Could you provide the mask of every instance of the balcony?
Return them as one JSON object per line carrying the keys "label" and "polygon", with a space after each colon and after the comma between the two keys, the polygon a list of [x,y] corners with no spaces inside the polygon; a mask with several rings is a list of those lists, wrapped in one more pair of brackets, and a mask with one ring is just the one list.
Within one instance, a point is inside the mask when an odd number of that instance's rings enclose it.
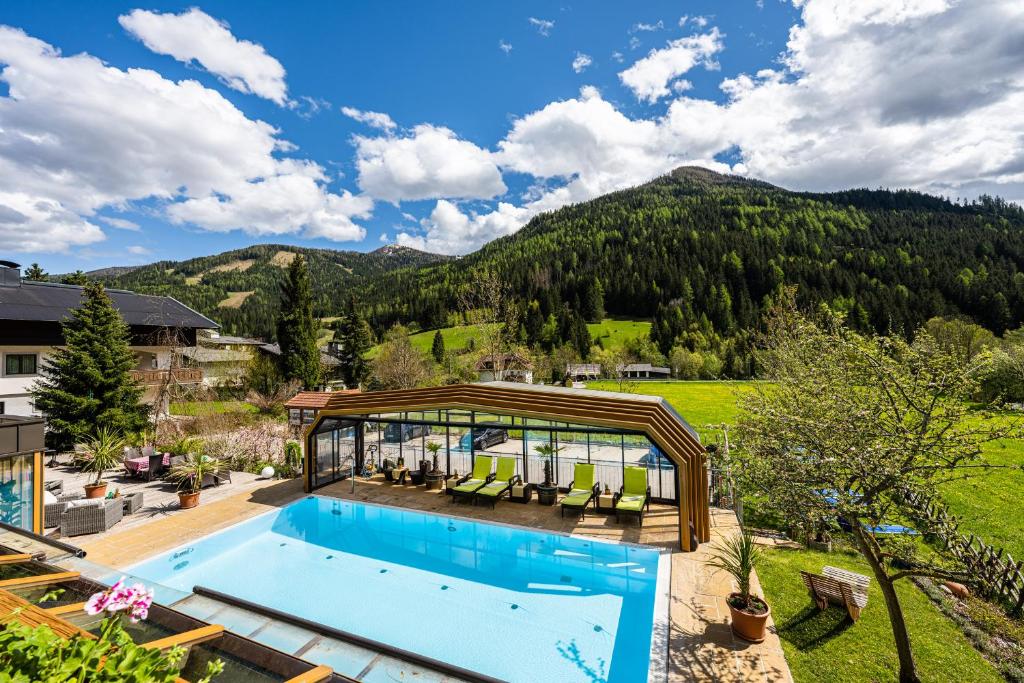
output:
{"label": "balcony", "polygon": [[175,369],[137,370],[130,371],[132,378],[140,384],[147,386],[160,385],[168,383],[181,384],[195,384],[203,382],[203,371],[198,368],[173,368]]}

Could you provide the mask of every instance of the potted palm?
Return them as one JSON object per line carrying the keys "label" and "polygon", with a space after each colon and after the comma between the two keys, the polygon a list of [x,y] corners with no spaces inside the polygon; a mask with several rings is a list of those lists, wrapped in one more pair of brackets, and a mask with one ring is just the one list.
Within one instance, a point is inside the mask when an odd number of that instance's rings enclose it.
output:
{"label": "potted palm", "polygon": [[538,503],[545,505],[554,505],[557,499],[557,485],[554,480],[553,471],[553,457],[561,448],[555,448],[551,443],[543,443],[533,447],[536,452],[545,459],[543,467],[544,475],[544,479],[542,483],[535,486],[538,496]]}
{"label": "potted palm", "polygon": [[439,452],[442,446],[439,442],[427,442],[426,449],[431,453],[432,469],[425,474],[426,490],[441,490],[445,474],[439,467]]}
{"label": "potted palm", "polygon": [[205,477],[219,474],[222,465],[218,459],[203,455],[187,454],[182,462],[172,467],[169,476],[172,481],[178,482],[178,489],[180,509],[189,509],[198,505],[202,484]]}
{"label": "potted palm", "polygon": [[95,481],[84,486],[86,498],[102,498],[106,496],[107,490],[107,483],[103,481],[103,475],[105,471],[112,469],[123,461],[125,441],[119,432],[100,427],[86,445],[86,458],[83,465],[83,469],[96,475]]}
{"label": "potted palm", "polygon": [[754,643],[762,642],[765,637],[770,608],[762,598],[752,595],[750,589],[751,575],[762,554],[755,542],[753,535],[746,530],[719,543],[714,549],[709,564],[730,574],[738,585],[738,591],[730,594],[727,599],[730,610],[732,631],[739,637]]}

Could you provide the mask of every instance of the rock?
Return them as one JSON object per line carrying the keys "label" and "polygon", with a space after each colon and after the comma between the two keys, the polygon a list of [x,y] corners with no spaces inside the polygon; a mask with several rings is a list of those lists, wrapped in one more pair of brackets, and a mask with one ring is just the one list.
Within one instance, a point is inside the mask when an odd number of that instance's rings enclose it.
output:
{"label": "rock", "polygon": [[961,599],[965,599],[970,596],[970,591],[965,585],[951,581],[944,581],[942,586],[946,588],[955,596]]}

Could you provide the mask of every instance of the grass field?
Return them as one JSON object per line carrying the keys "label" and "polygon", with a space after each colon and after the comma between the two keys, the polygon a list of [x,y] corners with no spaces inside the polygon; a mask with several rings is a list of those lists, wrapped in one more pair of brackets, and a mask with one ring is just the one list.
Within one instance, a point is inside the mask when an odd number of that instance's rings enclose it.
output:
{"label": "grass field", "polygon": [[[620,348],[627,340],[640,336],[648,336],[651,325],[649,321],[638,321],[605,319],[600,323],[587,324],[592,337],[600,338],[605,348]],[[444,342],[447,351],[458,351],[464,349],[471,339],[478,338],[479,332],[475,325],[440,328]],[[434,336],[437,330],[429,330],[410,335],[410,341],[416,349],[429,354],[431,350]],[[374,358],[379,352],[379,345],[374,347],[368,352],[367,357]]]}
{"label": "grass field", "polygon": [[[870,584],[868,605],[857,623],[851,622],[843,609],[834,607],[822,612],[815,607],[800,579],[800,569],[818,573],[826,564],[869,575],[867,564],[857,556],[838,553],[825,554],[813,551],[773,549],[767,552],[757,571],[796,682],[896,681],[898,664],[884,601],[876,583]],[[897,587],[920,675],[923,681],[948,681],[996,682],[1004,679],[970,644],[962,632],[931,603],[927,596],[908,581],[899,581]]]}
{"label": "grass field", "polygon": [[258,412],[257,407],[242,401],[194,401],[188,402],[171,403],[170,410],[171,415],[194,416],[241,412],[254,413]]}

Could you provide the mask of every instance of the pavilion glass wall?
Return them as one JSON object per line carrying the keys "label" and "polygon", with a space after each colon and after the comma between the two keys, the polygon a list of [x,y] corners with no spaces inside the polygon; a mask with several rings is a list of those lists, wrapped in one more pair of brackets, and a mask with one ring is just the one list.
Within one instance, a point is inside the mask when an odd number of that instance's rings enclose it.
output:
{"label": "pavilion glass wall", "polygon": [[354,468],[358,472],[361,466],[357,459],[357,433],[363,427],[362,421],[344,419],[326,418],[310,437],[310,445],[313,449],[314,470],[312,474],[314,487],[322,486],[350,475]]}
{"label": "pavilion glass wall", "polygon": [[621,430],[603,429],[566,423],[452,409],[418,412],[388,413],[341,421],[327,428],[327,419],[316,434],[317,468],[314,486],[349,475],[350,469],[344,462],[356,446],[355,432],[362,432],[362,453],[357,455],[358,471],[362,470],[365,459],[373,461],[377,471],[400,462],[410,469],[419,469],[421,461],[432,467],[428,443],[439,443],[439,467],[449,475],[469,473],[477,456],[516,457],[516,471],[526,482],[539,483],[544,479],[544,458],[535,450],[538,445],[548,442],[558,449],[552,460],[553,471],[557,484],[564,489],[573,481],[575,463],[594,463],[597,483],[615,492],[622,486],[624,466],[646,467],[653,500],[677,504],[676,466],[656,448],[645,435]]}
{"label": "pavilion glass wall", "polygon": [[0,458],[0,521],[31,531],[33,530],[34,493],[33,488],[33,470],[34,454],[11,455]]}

